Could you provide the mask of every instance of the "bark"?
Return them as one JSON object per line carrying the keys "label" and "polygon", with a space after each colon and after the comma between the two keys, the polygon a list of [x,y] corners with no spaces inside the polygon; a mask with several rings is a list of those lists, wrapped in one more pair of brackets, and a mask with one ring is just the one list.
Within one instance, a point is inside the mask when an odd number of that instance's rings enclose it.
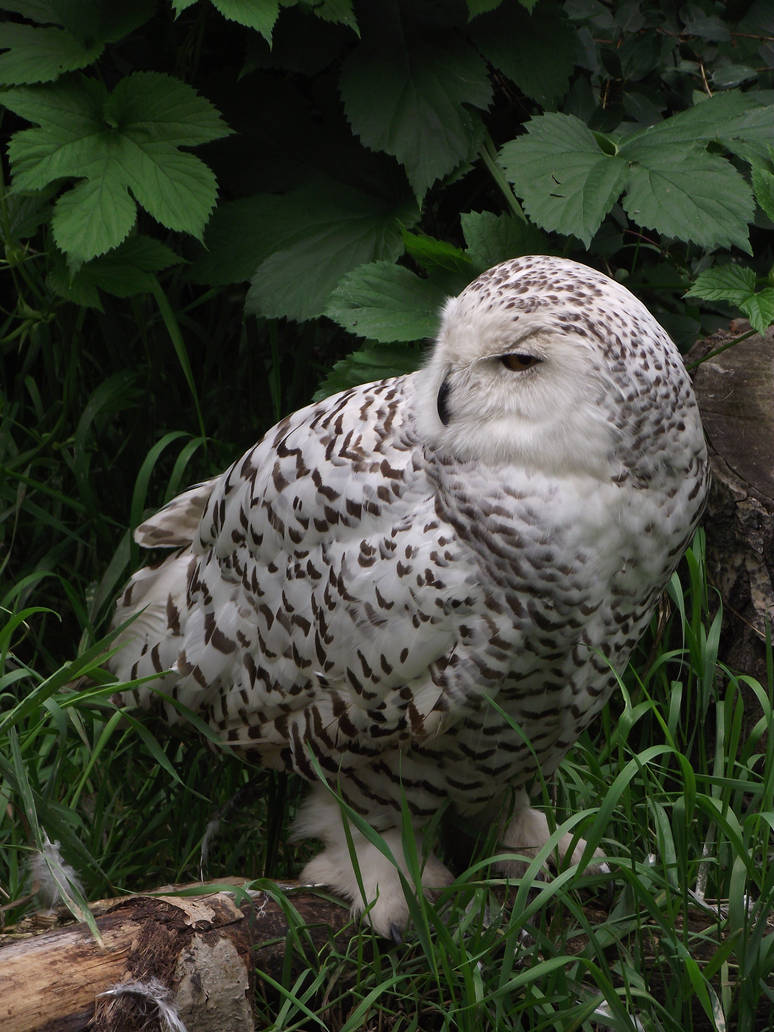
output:
{"label": "bark", "polygon": [[[755,334],[697,366],[694,382],[710,450],[713,484],[705,521],[708,570],[711,583],[718,588],[724,604],[724,628],[721,643],[721,657],[731,668],[755,676],[763,685],[767,685],[766,634],[774,619],[774,327],[763,336]],[[687,357],[688,364],[697,361],[750,328],[740,322],[696,345]],[[753,722],[760,717],[760,707],[749,692],[749,721]]]}
{"label": "bark", "polygon": [[[253,1006],[256,973],[267,972],[279,981],[289,941],[287,916],[280,905],[267,892],[253,891],[235,895],[222,891],[198,896],[140,895],[95,904],[96,921],[104,943],[100,947],[84,924],[74,924],[38,934],[24,932],[0,937],[0,1026],[6,1032],[132,1032],[173,1027],[176,1016],[189,1032],[253,1032]],[[309,926],[302,941],[316,952],[348,923],[348,909],[303,890],[290,898],[303,924]],[[228,884],[239,884],[243,879],[227,880]]]}

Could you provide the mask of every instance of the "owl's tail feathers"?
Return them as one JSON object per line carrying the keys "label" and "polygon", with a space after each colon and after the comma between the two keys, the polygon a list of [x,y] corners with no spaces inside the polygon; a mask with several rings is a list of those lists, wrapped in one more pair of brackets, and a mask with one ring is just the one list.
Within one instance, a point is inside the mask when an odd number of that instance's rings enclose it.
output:
{"label": "owl's tail feathers", "polygon": [[173,548],[190,545],[196,534],[202,516],[218,477],[193,486],[173,499],[160,510],[137,527],[134,533],[134,539],[139,545],[149,548]]}
{"label": "owl's tail feathers", "polygon": [[[117,603],[112,623],[113,628],[128,624],[113,641],[118,650],[107,663],[119,681],[126,682],[149,677],[153,680],[116,694],[115,701],[145,708],[152,706],[160,699],[154,687],[168,694],[173,692],[180,673],[177,665],[185,635],[187,585],[192,565],[195,561],[191,547],[196,538],[200,522],[216,482],[217,478],[192,486],[136,528],[134,536],[139,545],[150,548],[173,548],[178,550],[159,564],[142,568],[131,577]],[[173,723],[178,719],[176,709],[165,703],[166,717]]]}
{"label": "owl's tail feathers", "polygon": [[[113,621],[114,628],[131,619],[114,641],[119,650],[109,660],[108,666],[120,681],[128,681],[159,674],[156,686],[164,690],[164,682],[177,680],[175,666],[181,646],[181,621],[190,566],[195,560],[190,551],[186,549],[170,556],[157,566],[143,568],[133,575],[117,603]],[[123,694],[120,701],[148,707],[157,696],[146,683]],[[172,670],[172,674],[163,673]]]}

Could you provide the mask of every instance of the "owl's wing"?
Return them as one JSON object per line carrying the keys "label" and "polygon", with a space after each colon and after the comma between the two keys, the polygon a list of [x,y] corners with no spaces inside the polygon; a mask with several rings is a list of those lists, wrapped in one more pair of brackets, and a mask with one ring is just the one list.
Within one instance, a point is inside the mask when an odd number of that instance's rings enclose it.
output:
{"label": "owl's wing", "polygon": [[[469,637],[486,632],[472,616],[483,607],[476,571],[452,530],[436,514],[435,495],[409,414],[414,395],[411,376],[354,389],[288,416],[219,478],[185,493],[142,526],[143,540],[177,545],[191,530],[197,506],[204,505],[191,544],[159,568],[152,588],[144,591],[147,608],[140,618],[153,630],[144,643],[144,661],[132,671],[172,668],[171,690],[187,706],[203,712],[231,743],[280,751],[293,741],[330,740],[332,752],[361,748],[365,739],[380,750],[400,739],[433,735],[454,716],[453,700],[463,681],[464,651],[457,646],[463,620]],[[134,577],[137,592],[143,587],[142,572]]]}
{"label": "owl's wing", "polygon": [[190,545],[198,530],[202,515],[219,477],[193,486],[174,498],[155,514],[137,527],[134,533],[134,539],[140,545],[147,548],[174,548]]}

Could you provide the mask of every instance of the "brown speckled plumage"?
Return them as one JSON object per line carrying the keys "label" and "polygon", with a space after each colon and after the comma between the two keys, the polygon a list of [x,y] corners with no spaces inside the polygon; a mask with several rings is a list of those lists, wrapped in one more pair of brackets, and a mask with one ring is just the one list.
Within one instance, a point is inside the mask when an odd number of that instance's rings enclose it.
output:
{"label": "brown speckled plumage", "polygon": [[[424,370],[351,390],[287,416],[221,476],[189,490],[137,529],[140,544],[177,549],[163,565],[137,573],[118,602],[117,622],[141,610],[112,666],[121,679],[157,672],[164,690],[205,717],[225,741],[276,768],[294,770],[314,781],[309,749],[355,807],[387,835],[399,828],[402,791],[419,826],[448,798],[465,814],[489,814],[536,775],[532,751],[489,700],[494,699],[526,732],[544,773],[549,773],[606,701],[700,517],[707,487],[707,459],[697,408],[680,356],[661,327],[629,292],[598,272],[564,259],[535,256],[508,261],[483,274],[445,307],[437,346]],[[299,819],[299,833],[323,837],[327,847],[306,872],[358,899],[336,816],[320,794]],[[360,843],[381,895],[369,918],[381,932],[406,921],[397,878]],[[527,800],[503,834],[504,842],[519,846]],[[426,871],[429,885],[444,879],[445,871],[434,859]],[[130,695],[146,706],[153,694],[141,687]],[[501,358],[514,355],[524,368],[513,371]]]}

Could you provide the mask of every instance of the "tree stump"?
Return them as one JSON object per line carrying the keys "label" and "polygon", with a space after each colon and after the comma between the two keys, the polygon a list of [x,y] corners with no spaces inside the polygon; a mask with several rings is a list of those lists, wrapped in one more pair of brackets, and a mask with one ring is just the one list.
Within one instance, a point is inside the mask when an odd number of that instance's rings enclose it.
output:
{"label": "tree stump", "polygon": [[[721,643],[721,657],[732,669],[755,676],[765,687],[767,683],[766,654],[766,635],[774,620],[774,327],[763,336],[755,334],[702,363],[695,369],[694,384],[710,449],[713,483],[704,524],[707,538],[707,560],[711,583],[718,588],[723,599],[725,620]],[[730,328],[696,344],[685,359],[689,366],[748,330],[750,325],[738,320]],[[759,715],[757,702],[752,709]]]}

